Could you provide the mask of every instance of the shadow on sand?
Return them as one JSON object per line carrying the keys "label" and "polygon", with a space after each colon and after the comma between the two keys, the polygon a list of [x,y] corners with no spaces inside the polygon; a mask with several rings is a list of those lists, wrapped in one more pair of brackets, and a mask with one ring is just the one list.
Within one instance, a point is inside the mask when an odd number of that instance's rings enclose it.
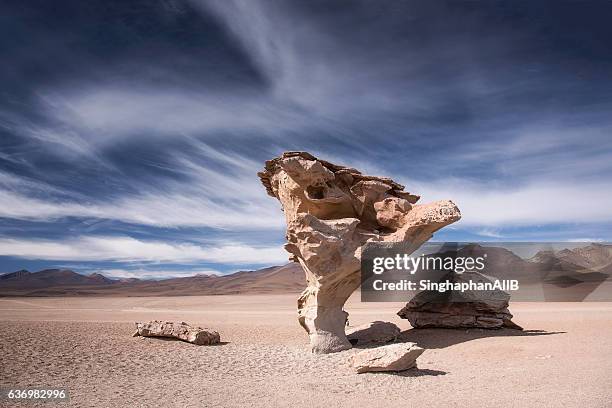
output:
{"label": "shadow on sand", "polygon": [[442,376],[447,374],[447,372],[438,370],[426,369],[420,369],[417,367],[402,371],[373,372],[368,374],[392,375],[402,377],[414,377],[435,376]]}
{"label": "shadow on sand", "polygon": [[551,332],[543,330],[529,330],[499,329],[495,330],[487,329],[452,329],[430,328],[428,329],[410,329],[402,332],[398,337],[398,341],[405,342],[413,342],[426,349],[439,349],[448,347],[457,344],[483,338],[496,337],[524,337],[553,335],[567,333],[562,331],[555,332]]}
{"label": "shadow on sand", "polygon": [[[543,330],[529,330],[499,329],[496,330],[475,328],[471,329],[453,329],[432,328],[428,329],[410,329],[402,332],[397,339],[398,342],[413,342],[426,349],[442,349],[457,344],[477,339],[493,337],[524,337],[553,335],[567,333],[562,331],[554,332],[550,332]],[[405,371],[372,372],[369,374],[393,375],[395,376],[408,377],[439,376],[449,374],[445,371],[416,368],[405,370]],[[374,345],[355,345],[354,348],[364,349],[377,347]]]}
{"label": "shadow on sand", "polygon": [[231,343],[228,341],[220,341],[219,343],[204,345],[199,345],[195,344],[176,338],[169,337],[147,336],[139,336],[136,338],[140,338],[154,341],[169,342],[175,342],[178,344],[183,344],[191,346],[202,347],[200,346],[209,347],[214,347],[221,346]]}

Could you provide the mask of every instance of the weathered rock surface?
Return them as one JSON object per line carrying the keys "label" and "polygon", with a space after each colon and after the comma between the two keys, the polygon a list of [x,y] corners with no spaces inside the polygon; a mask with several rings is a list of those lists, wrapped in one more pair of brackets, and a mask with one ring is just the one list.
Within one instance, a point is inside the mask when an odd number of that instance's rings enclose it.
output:
{"label": "weathered rock surface", "polygon": [[396,340],[401,331],[398,326],[390,322],[378,321],[369,323],[352,328],[346,329],[346,334],[349,341],[352,345],[358,345],[378,343],[388,343]]}
{"label": "weathered rock surface", "polygon": [[416,359],[426,350],[413,343],[407,342],[405,343],[396,343],[382,346],[361,351],[351,356],[350,361],[351,365],[356,369],[358,373],[388,371],[401,371],[416,367]]}
{"label": "weathered rock surface", "polygon": [[[414,328],[478,328],[495,329],[504,327],[523,330],[511,320],[513,316],[508,309],[510,295],[504,291],[496,289],[491,291],[447,291],[442,293],[437,291],[422,291],[409,301],[405,307],[397,313],[401,318],[408,319]],[[467,282],[471,280],[475,282],[490,282],[494,279],[477,272],[467,272],[460,274],[452,272],[443,279],[452,282]]]}
{"label": "weathered rock surface", "polygon": [[179,323],[173,322],[156,321],[145,323],[136,323],[137,330],[134,334],[134,336],[175,338],[184,341],[199,345],[207,345],[218,344],[220,341],[220,336],[218,332],[207,328],[193,327],[184,322]]}
{"label": "weathered rock surface", "polygon": [[344,302],[360,286],[360,265],[361,247],[368,242],[408,242],[407,254],[415,250],[432,236],[433,232],[459,219],[461,213],[452,201],[440,201],[424,205],[417,205],[418,196],[403,191],[404,187],[388,178],[363,175],[359,171],[320,160],[305,152],[286,152],[282,156],[266,162],[265,170],[258,174],[268,193],[280,201],[286,220],[287,228],[285,249],[291,254],[290,259],[300,263],[306,274],[308,285],[298,300],[299,322],[309,334],[312,351],[322,353],[341,351],[352,347],[345,334],[345,323],[348,315],[343,309]]}

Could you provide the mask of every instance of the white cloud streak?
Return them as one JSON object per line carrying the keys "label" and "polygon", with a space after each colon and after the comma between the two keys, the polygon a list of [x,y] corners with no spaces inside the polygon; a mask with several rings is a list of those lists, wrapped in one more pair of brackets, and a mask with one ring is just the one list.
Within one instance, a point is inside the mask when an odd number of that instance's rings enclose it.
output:
{"label": "white cloud streak", "polygon": [[181,270],[165,269],[161,270],[139,269],[99,269],[94,271],[110,278],[121,279],[135,278],[142,279],[162,279],[175,278],[188,277],[196,275],[214,275],[219,276],[223,274],[215,270],[204,269],[186,270]]}
{"label": "white cloud streak", "polygon": [[[419,94],[415,96],[417,81],[405,86],[413,91],[410,96],[398,89],[396,79],[400,76],[405,78],[407,72],[423,68],[417,58],[407,67],[402,59],[408,51],[398,38],[399,43],[387,45],[378,42],[377,48],[366,55],[355,52],[352,46],[336,32],[331,28],[304,14],[288,3],[253,0],[192,0],[193,4],[205,13],[214,15],[234,38],[269,83],[271,100],[294,104],[316,114],[328,117],[350,116],[353,120],[359,116],[358,111],[385,111],[389,109],[407,109],[407,104],[416,109],[424,105],[422,92],[425,87],[419,87]],[[379,63],[371,64],[374,57]]]}
{"label": "white cloud streak", "polygon": [[[283,229],[284,225],[279,203],[267,196],[256,175],[262,165],[247,158],[237,155],[232,155],[213,149],[194,140],[188,155],[176,155],[176,170],[190,181],[160,180],[150,184],[147,180],[120,180],[128,185],[130,193],[109,200],[104,197],[90,197],[61,190],[47,184],[0,172],[0,217],[17,219],[51,221],[67,217],[96,218],[157,227],[208,227],[224,229],[245,229],[250,230]],[[208,167],[213,162],[219,164],[215,169]]]}
{"label": "white cloud streak", "polygon": [[144,241],[129,237],[112,237],[82,236],[73,239],[56,241],[27,239],[0,239],[0,255],[16,257],[26,259],[38,259],[62,261],[103,261],[126,262],[154,262],[173,263],[204,262],[242,265],[254,264],[259,265],[282,264],[287,262],[287,255],[281,246],[256,247],[237,243],[220,244],[206,247],[189,243],[172,243],[157,241]]}
{"label": "white cloud streak", "polygon": [[59,130],[60,135],[47,129],[30,128],[22,126],[21,133],[40,140],[60,144],[78,153],[104,145],[122,136],[155,138],[157,134],[177,136],[214,133],[219,131],[248,132],[256,131],[269,133],[273,136],[283,131],[307,125],[303,112],[297,112],[289,106],[275,103],[263,95],[250,92],[232,92],[197,90],[134,87],[123,84],[108,83],[84,85],[79,87],[47,90],[39,92],[40,102],[47,115],[67,127],[71,131]]}
{"label": "white cloud streak", "polygon": [[[298,23],[288,11],[287,4],[279,3],[275,4],[257,1],[226,0],[196,1],[191,2],[203,10],[216,16],[239,43],[271,85],[272,94],[279,99],[306,102],[312,100],[313,92],[317,93],[324,89],[323,83],[330,84],[329,78],[334,74],[330,70],[331,58],[324,64],[320,64],[322,51],[333,45],[332,39],[303,18]],[[308,82],[312,86],[305,86]],[[321,101],[320,96],[315,99]]]}
{"label": "white cloud streak", "polygon": [[283,229],[282,215],[271,200],[271,204],[237,202],[223,202],[217,203],[201,195],[193,196],[178,193],[160,195],[152,193],[123,198],[110,203],[87,204],[71,202],[56,202],[38,199],[0,189],[0,217],[40,221],[52,221],[67,217],[98,218],[156,227],[208,227],[224,229],[231,228],[240,228],[252,230],[267,229]]}
{"label": "white cloud streak", "polygon": [[509,186],[493,186],[462,180],[450,180],[431,183],[408,182],[409,189],[421,194],[423,202],[441,199],[452,199],[462,211],[462,218],[458,226],[493,226],[498,227],[536,225],[586,223],[602,223],[612,221],[612,182],[596,182],[577,184],[562,184],[543,181],[535,181],[526,185],[513,187]]}
{"label": "white cloud streak", "polygon": [[[560,184],[537,180],[522,186],[494,186],[458,179],[451,179],[446,181],[425,182],[411,181],[406,182],[409,191],[414,191],[422,196],[422,202],[444,199],[451,199],[457,203],[463,215],[460,225],[500,227],[534,225],[584,223],[600,223],[612,221],[612,184],[607,182]],[[51,220],[67,216],[100,218],[158,227],[207,227],[256,230],[285,228],[282,215],[274,199],[266,197],[251,201],[237,200],[236,204],[229,201],[216,203],[210,200],[201,191],[198,195],[176,194],[158,195],[151,193],[119,200],[108,204],[55,203],[36,199],[6,191],[0,191],[0,217],[39,220]],[[249,190],[259,190],[258,180],[251,180],[247,183],[230,182],[224,187],[228,196],[241,194],[251,197]],[[214,184],[206,189],[214,189]]]}

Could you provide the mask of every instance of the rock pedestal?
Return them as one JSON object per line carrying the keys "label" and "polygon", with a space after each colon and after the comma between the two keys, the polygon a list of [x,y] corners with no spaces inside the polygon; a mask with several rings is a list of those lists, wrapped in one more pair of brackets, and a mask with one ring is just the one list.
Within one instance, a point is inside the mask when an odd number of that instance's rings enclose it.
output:
{"label": "rock pedestal", "polygon": [[290,259],[300,263],[306,274],[308,285],[298,300],[298,318],[300,323],[309,334],[312,352],[323,353],[340,351],[352,347],[344,332],[348,314],[342,309],[348,297],[360,286],[360,265],[361,247],[368,242],[409,242],[411,250],[415,250],[432,236],[433,232],[459,219],[461,213],[452,201],[440,201],[424,205],[415,204],[420,197],[404,191],[404,187],[388,178],[363,175],[357,170],[333,164],[317,158],[306,152],[286,152],[282,156],[266,162],[265,170],[258,174],[269,195],[279,199],[284,212],[287,228],[285,249],[291,254]]}

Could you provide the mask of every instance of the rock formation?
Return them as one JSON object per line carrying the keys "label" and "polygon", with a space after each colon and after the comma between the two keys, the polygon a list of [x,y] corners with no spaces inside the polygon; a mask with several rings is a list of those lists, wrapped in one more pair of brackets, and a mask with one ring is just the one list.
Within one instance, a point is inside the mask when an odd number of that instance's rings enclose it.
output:
{"label": "rock formation", "polygon": [[323,353],[340,351],[352,347],[344,332],[348,315],[343,309],[344,302],[360,286],[360,263],[361,247],[368,242],[408,242],[408,252],[414,251],[437,230],[460,219],[460,212],[452,201],[440,201],[424,205],[416,205],[419,196],[403,191],[404,187],[388,178],[363,175],[357,170],[337,165],[318,159],[306,152],[286,152],[282,156],[266,162],[265,170],[258,174],[268,193],[280,201],[286,218],[287,228],[285,249],[291,254],[290,259],[300,263],[305,272],[308,284],[298,301],[299,322],[309,334],[312,352]]}
{"label": "rock formation", "polygon": [[[397,313],[401,318],[408,319],[414,328],[484,328],[491,329],[504,327],[522,330],[523,329],[511,320],[513,316],[508,309],[510,295],[504,291],[496,289],[491,291],[448,291],[444,292],[434,291],[422,291],[409,301],[405,307]],[[452,272],[442,280],[452,282],[492,282],[492,278],[477,272],[465,272],[461,274]]]}
{"label": "rock formation", "polygon": [[198,345],[208,345],[217,344],[221,341],[219,333],[210,329],[191,326],[184,322],[179,323],[158,321],[157,320],[146,323],[136,323],[137,329],[133,336],[174,338]]}
{"label": "rock formation", "polygon": [[401,331],[396,325],[390,322],[378,321],[369,323],[352,328],[346,330],[346,334],[349,341],[352,345],[360,345],[380,343],[388,343],[396,340]]}
{"label": "rock formation", "polygon": [[416,367],[416,360],[425,350],[417,346],[416,343],[407,342],[405,343],[396,343],[363,350],[351,356],[350,361],[351,365],[357,370],[357,373],[389,371],[401,371]]}

